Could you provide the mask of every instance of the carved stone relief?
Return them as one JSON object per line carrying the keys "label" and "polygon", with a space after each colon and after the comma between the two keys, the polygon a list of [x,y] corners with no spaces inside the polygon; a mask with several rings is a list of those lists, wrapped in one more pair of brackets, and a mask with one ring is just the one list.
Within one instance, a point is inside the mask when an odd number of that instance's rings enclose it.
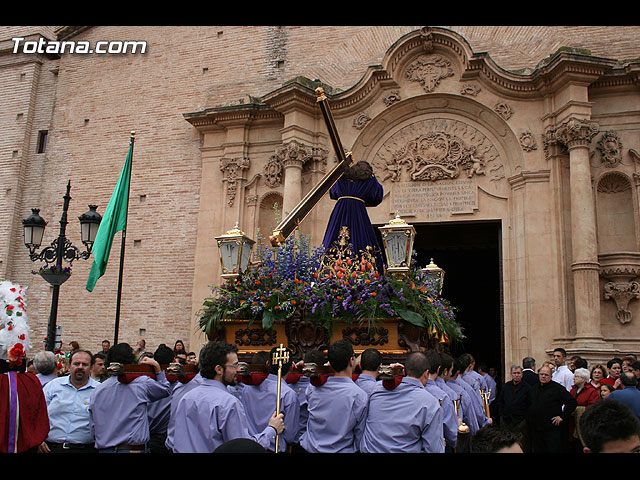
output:
{"label": "carved stone relief", "polygon": [[222,158],[220,168],[223,173],[223,181],[227,181],[227,202],[229,206],[232,206],[235,200],[239,181],[243,179],[245,173],[248,169],[250,165],[250,160],[246,157],[237,157],[235,158]]}
{"label": "carved stone relief", "polygon": [[527,131],[522,133],[519,138],[520,143],[523,150],[529,152],[537,149],[537,147],[534,136],[531,132]]}
{"label": "carved stone relief", "polygon": [[640,298],[640,284],[636,281],[632,281],[628,282],[608,282],[604,287],[604,299],[612,299],[616,302],[617,310],[616,317],[620,323],[624,324],[629,323],[632,319],[632,314],[628,307],[629,302],[633,299]]}
{"label": "carved stone relief", "polygon": [[451,66],[451,61],[440,55],[431,55],[423,54],[410,64],[406,72],[406,76],[409,80],[418,82],[423,86],[424,90],[428,93],[432,92],[439,85],[441,80],[454,75],[454,72]]}
{"label": "carved stone relief", "polygon": [[513,114],[513,109],[507,104],[503,102],[498,102],[495,106],[495,110],[504,120],[508,120]]}
{"label": "carved stone relief", "polygon": [[464,95],[477,96],[481,89],[480,87],[474,84],[463,84],[460,91],[461,95]]}
{"label": "carved stone relief", "polygon": [[275,155],[272,155],[269,159],[264,168],[264,177],[266,185],[271,188],[278,187],[281,183],[282,178],[283,168],[282,160]]}
{"label": "carved stone relief", "polygon": [[385,96],[383,100],[384,104],[388,107],[392,105],[394,103],[401,100],[401,98],[398,91],[393,91],[386,96]]}
{"label": "carved stone relief", "polygon": [[276,148],[275,157],[281,163],[284,168],[293,165],[301,167],[305,162],[312,158],[312,148],[301,143],[295,140],[292,140]]}
{"label": "carved stone relief", "polygon": [[601,152],[602,162],[606,167],[613,168],[622,163],[622,148],[623,146],[618,135],[615,131],[611,130],[604,132],[597,145],[597,149]]}
{"label": "carved stone relief", "polygon": [[469,178],[479,175],[486,175],[488,164],[499,158],[498,151],[485,135],[473,127],[460,121],[447,119],[430,119],[410,125],[402,129],[387,140],[375,155],[373,164],[381,173],[377,174],[381,181],[389,180],[393,182],[406,181],[433,181],[443,179],[454,179],[464,175]]}
{"label": "carved stone relief", "polygon": [[358,129],[362,129],[371,119],[371,117],[367,114],[363,112],[364,113],[361,113],[354,119],[353,124],[354,128]]}

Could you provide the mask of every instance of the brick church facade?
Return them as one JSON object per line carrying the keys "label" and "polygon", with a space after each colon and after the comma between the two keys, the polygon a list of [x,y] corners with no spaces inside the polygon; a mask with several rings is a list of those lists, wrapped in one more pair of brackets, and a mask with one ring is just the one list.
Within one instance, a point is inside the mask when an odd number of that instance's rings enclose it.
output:
{"label": "brick church facade", "polygon": [[[343,145],[356,159],[370,162],[386,193],[382,205],[368,210],[374,226],[384,225],[397,213],[417,228],[416,245],[425,263],[432,257],[447,270],[445,281],[470,338],[469,350],[505,368],[530,355],[542,361],[556,345],[593,362],[640,351],[640,196],[640,27],[483,26],[441,27],[405,26],[168,26],[22,27],[0,27],[0,175],[3,180],[0,241],[0,277],[26,286],[34,350],[46,335],[52,288],[35,274],[22,238],[22,220],[36,207],[48,222],[44,246],[56,236],[67,182],[72,185],[67,237],[80,248],[80,229],[76,218],[94,204],[104,213],[128,150],[131,130],[135,135],[119,339],[132,343],[144,337],[150,349],[182,339],[196,353],[205,340],[197,328],[197,314],[212,285],[220,282],[220,264],[215,237],[237,225],[253,240],[275,227],[274,204],[288,213],[337,161],[315,100],[315,86],[325,87]],[[61,288],[57,322],[63,327],[63,342],[74,340],[93,351],[113,334],[120,238],[116,235],[107,272],[90,294],[84,289],[92,261],[74,260],[72,276]],[[334,201],[324,197],[299,228],[320,244]],[[107,54],[55,51],[60,44],[94,46],[103,40],[115,49]],[[144,52],[115,50],[125,41],[144,42]],[[481,350],[482,341],[490,345],[491,354]]]}

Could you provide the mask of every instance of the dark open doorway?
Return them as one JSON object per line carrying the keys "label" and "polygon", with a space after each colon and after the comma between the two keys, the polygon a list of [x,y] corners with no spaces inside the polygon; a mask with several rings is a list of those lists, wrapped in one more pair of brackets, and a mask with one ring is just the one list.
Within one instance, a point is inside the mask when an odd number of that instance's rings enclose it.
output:
{"label": "dark open doorway", "polygon": [[414,247],[417,254],[418,266],[425,267],[432,258],[437,265],[445,270],[444,286],[442,294],[457,310],[457,319],[462,326],[466,337],[461,345],[452,345],[452,354],[471,353],[476,359],[476,364],[483,363],[495,368],[502,377],[504,360],[501,246],[501,221],[484,221],[429,224],[414,224],[416,235]]}

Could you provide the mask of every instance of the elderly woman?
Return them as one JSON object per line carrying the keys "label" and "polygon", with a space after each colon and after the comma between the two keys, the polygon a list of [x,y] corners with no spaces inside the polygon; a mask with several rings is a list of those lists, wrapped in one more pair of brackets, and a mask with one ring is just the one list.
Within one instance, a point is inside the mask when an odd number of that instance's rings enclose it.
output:
{"label": "elderly woman", "polygon": [[582,451],[582,442],[579,429],[579,423],[580,417],[586,409],[600,400],[600,395],[598,389],[593,386],[590,382],[590,373],[588,369],[584,368],[579,368],[574,371],[574,384],[570,393],[576,398],[578,405],[574,412],[572,420],[570,423],[570,443],[577,453]]}

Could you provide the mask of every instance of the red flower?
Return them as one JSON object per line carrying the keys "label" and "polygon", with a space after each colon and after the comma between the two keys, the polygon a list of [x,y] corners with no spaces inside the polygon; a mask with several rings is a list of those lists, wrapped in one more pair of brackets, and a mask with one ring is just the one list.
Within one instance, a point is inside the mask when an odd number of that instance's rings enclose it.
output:
{"label": "red flower", "polygon": [[14,306],[12,305],[7,305],[6,309],[9,310],[13,310],[14,308]]}
{"label": "red flower", "polygon": [[20,334],[18,338],[21,340],[24,340],[25,338],[25,334]]}

